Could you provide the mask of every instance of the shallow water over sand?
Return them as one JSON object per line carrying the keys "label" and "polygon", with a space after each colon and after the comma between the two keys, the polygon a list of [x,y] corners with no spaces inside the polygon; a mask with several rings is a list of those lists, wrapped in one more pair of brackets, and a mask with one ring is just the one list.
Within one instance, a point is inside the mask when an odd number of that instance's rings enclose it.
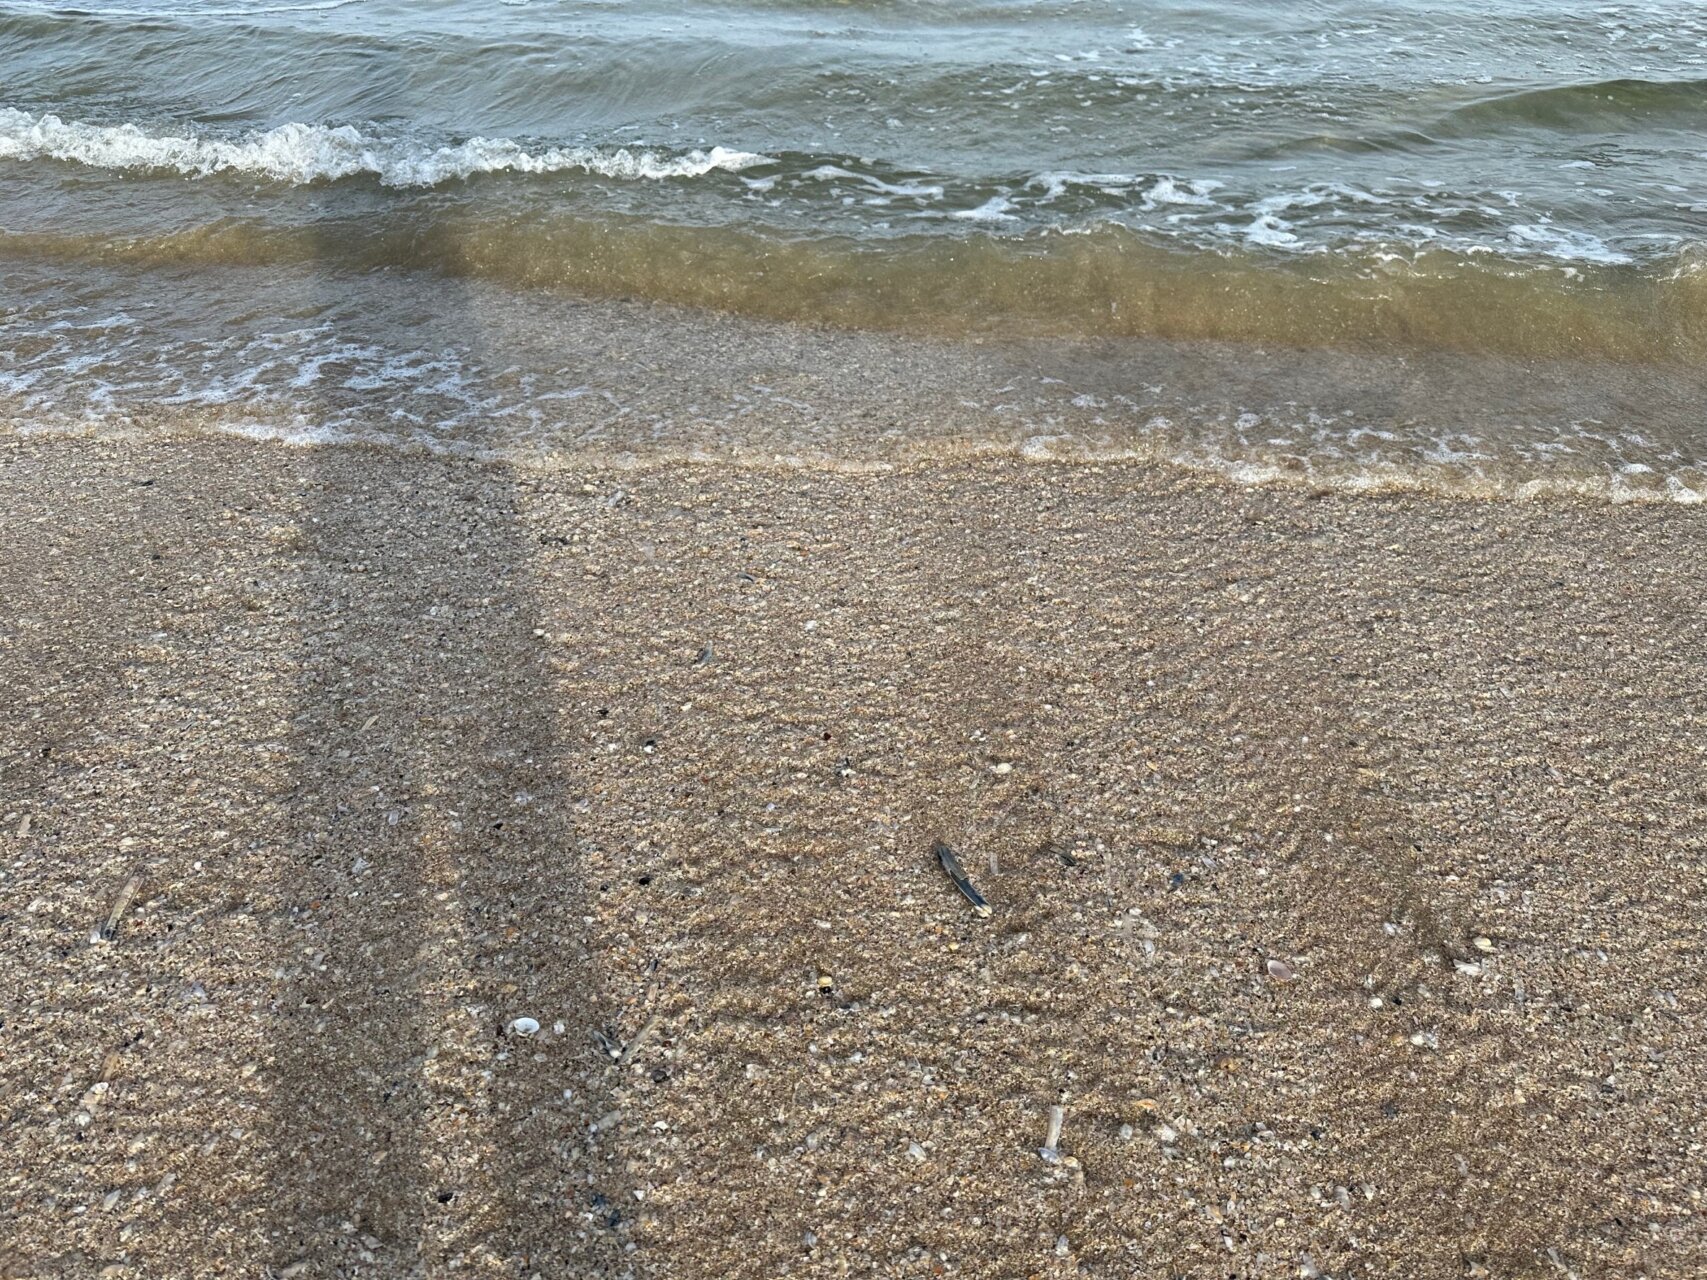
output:
{"label": "shallow water over sand", "polygon": [[1286,480],[1339,489],[1416,489],[1492,497],[1569,493],[1604,499],[1697,502],[1707,493],[1707,467],[1696,445],[1707,380],[1699,371],[1606,360],[1538,360],[1459,352],[1384,352],[1133,338],[950,339],[794,325],[644,302],[596,300],[411,272],[331,276],[312,268],[98,267],[57,264],[4,271],[17,307],[8,322],[14,356],[0,377],[0,420],[16,429],[139,434],[216,431],[308,444],[350,442],[506,459],[536,466],[697,462],[873,469],[944,457],[1002,453],[1044,461],[1155,460],[1218,472],[1244,482]]}

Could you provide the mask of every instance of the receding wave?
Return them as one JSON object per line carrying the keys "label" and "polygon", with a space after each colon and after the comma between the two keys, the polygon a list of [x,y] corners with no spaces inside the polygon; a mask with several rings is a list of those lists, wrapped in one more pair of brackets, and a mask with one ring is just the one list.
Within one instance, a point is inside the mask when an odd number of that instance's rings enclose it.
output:
{"label": "receding wave", "polygon": [[1124,337],[1226,341],[1314,349],[1445,350],[1546,358],[1586,358],[1640,364],[1696,364],[1707,359],[1707,265],[1687,253],[1662,266],[1589,266],[1568,272],[1443,251],[1404,258],[1381,252],[1274,261],[1257,254],[1215,253],[1160,245],[1113,224],[1085,234],[910,236],[873,244],[846,237],[781,236],[736,229],[675,226],[611,217],[580,217],[531,207],[499,218],[475,207],[459,213],[416,209],[391,216],[351,215],[288,228],[232,218],[178,232],[120,237],[52,232],[0,232],[0,255],[152,266],[306,266],[335,271],[406,270],[605,298],[635,298],[839,328],[1011,337]]}
{"label": "receding wave", "polygon": [[132,123],[110,126],[68,121],[53,113],[34,115],[12,108],[0,108],[0,159],[23,160],[51,159],[105,169],[170,171],[198,178],[220,173],[246,174],[286,183],[305,184],[369,175],[388,187],[425,188],[486,173],[538,174],[577,170],[612,178],[636,180],[695,177],[717,170],[737,171],[765,162],[766,156],[720,147],[676,153],[630,148],[548,147],[532,151],[513,139],[475,137],[453,145],[428,145],[408,139],[375,136],[350,125],[336,126],[292,123],[230,139],[169,132],[150,132]]}
{"label": "receding wave", "polygon": [[1701,503],[1707,496],[1707,459],[1698,430],[1707,384],[1702,365],[1655,367],[1579,359],[1515,360],[1482,352],[1374,353],[1142,339],[980,341],[773,323],[640,302],[601,301],[413,272],[329,273],[318,265],[140,267],[112,260],[52,261],[37,257],[5,263],[10,305],[0,315],[0,431],[231,432],[308,443],[352,442],[564,465],[690,461],[868,468],[993,452],[1062,463],[1147,459],[1218,472],[1244,482],[1282,481],[1355,490],[1416,488],[1488,498],[1572,494],[1603,500]]}

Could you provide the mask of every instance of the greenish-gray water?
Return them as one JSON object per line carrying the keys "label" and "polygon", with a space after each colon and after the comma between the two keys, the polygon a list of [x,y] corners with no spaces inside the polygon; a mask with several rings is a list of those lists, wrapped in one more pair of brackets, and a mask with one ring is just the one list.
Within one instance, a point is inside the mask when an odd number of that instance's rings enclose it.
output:
{"label": "greenish-gray water", "polygon": [[[1500,494],[1556,490],[1689,501],[1706,494],[1707,16],[1697,5],[1234,3],[751,0],[721,5],[361,0],[67,7],[2,0],[0,21],[0,412],[20,426],[112,430],[168,419],[298,438],[366,438],[548,459],[581,452],[883,464],[939,449],[1018,450],[1043,457],[1161,456],[1256,478],[1293,473],[1340,485],[1417,484]],[[584,360],[603,332],[640,325],[638,306],[675,335],[668,374]],[[777,350],[815,350],[792,397],[765,380]],[[858,352],[877,373],[850,381],[831,367]]]}

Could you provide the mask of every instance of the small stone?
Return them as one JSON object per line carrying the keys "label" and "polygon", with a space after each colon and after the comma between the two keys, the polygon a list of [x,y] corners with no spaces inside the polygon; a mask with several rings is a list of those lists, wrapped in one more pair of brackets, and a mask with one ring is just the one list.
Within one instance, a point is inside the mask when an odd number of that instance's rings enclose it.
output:
{"label": "small stone", "polygon": [[1164,1123],[1156,1131],[1156,1138],[1165,1145],[1170,1145],[1177,1141],[1179,1134],[1170,1126]]}
{"label": "small stone", "polygon": [[1414,1046],[1427,1048],[1432,1050],[1438,1048],[1438,1038],[1433,1032],[1415,1032],[1409,1038],[1409,1042]]}
{"label": "small stone", "polygon": [[1130,1141],[1134,1136],[1135,1130],[1131,1124],[1123,1124],[1119,1130],[1119,1136],[1122,1141]]}
{"label": "small stone", "polygon": [[533,1018],[524,1016],[514,1019],[510,1024],[509,1030],[514,1034],[525,1037],[533,1036],[539,1032],[541,1024]]}
{"label": "small stone", "polygon": [[1296,977],[1295,971],[1284,961],[1276,959],[1269,959],[1266,963],[1266,971],[1271,978],[1278,982],[1290,982]]}
{"label": "small stone", "polygon": [[1013,772],[1013,764],[1010,762],[999,762],[991,765],[991,772],[997,775],[1004,776]]}
{"label": "small stone", "polygon": [[118,1204],[122,1194],[119,1189],[113,1189],[106,1194],[103,1198],[101,1204],[102,1209],[109,1212],[116,1208]]}
{"label": "small stone", "polygon": [[1070,1244],[1068,1238],[1064,1235],[1060,1235],[1055,1242],[1055,1255],[1062,1258],[1069,1256],[1070,1250]]}
{"label": "small stone", "polygon": [[926,1150],[916,1141],[911,1141],[908,1145],[907,1152],[908,1156],[917,1162],[923,1163],[928,1157]]}
{"label": "small stone", "polygon": [[1485,953],[1492,953],[1495,949],[1495,945],[1490,937],[1483,935],[1478,935],[1473,940],[1473,946],[1478,950]]}

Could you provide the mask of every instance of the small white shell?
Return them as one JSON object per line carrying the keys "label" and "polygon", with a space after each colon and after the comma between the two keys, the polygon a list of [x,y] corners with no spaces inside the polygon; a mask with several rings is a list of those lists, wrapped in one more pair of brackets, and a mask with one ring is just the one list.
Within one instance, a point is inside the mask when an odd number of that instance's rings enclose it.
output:
{"label": "small white shell", "polygon": [[1294,979],[1296,974],[1289,964],[1281,960],[1275,959],[1269,959],[1266,963],[1266,970],[1269,976],[1278,982],[1286,982]]}
{"label": "small white shell", "polygon": [[540,1023],[533,1018],[524,1016],[514,1019],[511,1023],[509,1029],[513,1034],[524,1036],[532,1036],[538,1033],[540,1029]]}

